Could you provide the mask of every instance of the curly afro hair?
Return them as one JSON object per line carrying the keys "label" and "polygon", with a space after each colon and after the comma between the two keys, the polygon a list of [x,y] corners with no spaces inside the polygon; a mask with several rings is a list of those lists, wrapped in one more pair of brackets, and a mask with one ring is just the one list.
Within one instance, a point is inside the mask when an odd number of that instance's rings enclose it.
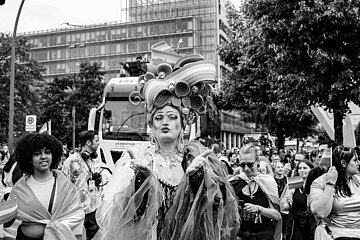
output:
{"label": "curly afro hair", "polygon": [[15,158],[19,165],[19,167],[23,173],[32,175],[34,171],[32,163],[32,157],[35,152],[39,151],[43,148],[49,149],[52,154],[52,161],[50,169],[56,169],[61,160],[61,157],[63,153],[63,150],[61,142],[53,136],[45,133],[32,133],[26,135],[19,140],[15,149]]}

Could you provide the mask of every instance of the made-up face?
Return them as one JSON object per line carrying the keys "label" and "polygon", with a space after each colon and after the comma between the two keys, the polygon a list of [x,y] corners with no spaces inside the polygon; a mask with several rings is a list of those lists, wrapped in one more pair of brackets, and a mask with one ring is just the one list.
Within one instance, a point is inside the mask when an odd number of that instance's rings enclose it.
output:
{"label": "made-up face", "polygon": [[257,170],[257,166],[259,162],[255,160],[255,154],[249,153],[245,154],[241,154],[240,159],[240,166],[244,172],[247,177],[250,178],[254,176],[258,173]]}
{"label": "made-up face", "polygon": [[307,178],[308,174],[309,173],[311,169],[306,163],[302,162],[301,161],[298,167],[298,172],[299,176],[302,176],[303,178]]}
{"label": "made-up face", "polygon": [[350,177],[354,175],[359,173],[359,167],[360,163],[358,158],[357,155],[354,155],[351,159],[347,165],[345,170],[348,177]]}
{"label": "made-up face", "polygon": [[40,149],[42,150],[36,151],[34,152],[32,156],[32,163],[34,168],[34,172],[45,172],[49,170],[52,163],[52,154],[51,150],[44,148]]}
{"label": "made-up face", "polygon": [[180,134],[181,130],[181,117],[179,111],[175,108],[171,106],[166,106],[156,111],[153,117],[152,126],[152,128],[154,135],[158,141],[163,142],[171,142],[177,140]]}

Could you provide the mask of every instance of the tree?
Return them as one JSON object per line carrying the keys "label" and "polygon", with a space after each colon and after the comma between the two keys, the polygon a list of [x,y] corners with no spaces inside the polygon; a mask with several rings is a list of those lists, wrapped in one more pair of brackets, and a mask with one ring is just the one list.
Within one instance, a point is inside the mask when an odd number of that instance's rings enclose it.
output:
{"label": "tree", "polygon": [[[320,105],[334,113],[335,139],[338,143],[342,143],[342,120],[349,109],[347,105],[350,100],[359,105],[359,81],[360,41],[359,37],[360,24],[359,1],[331,0],[304,1],[276,0],[246,0],[242,6],[240,13],[232,10],[230,15],[242,20],[230,21],[231,25],[230,41],[221,50],[224,60],[235,69],[233,76],[227,83],[226,92],[242,96],[244,105],[250,101],[250,105],[264,104],[276,108],[297,112],[308,109],[313,105]],[[241,79],[241,81],[234,81],[234,79]]]}
{"label": "tree", "polygon": [[360,123],[358,123],[354,131],[355,136],[356,144],[358,147],[360,144]]}
{"label": "tree", "polygon": [[62,142],[71,145],[72,139],[72,107],[75,106],[76,112],[76,135],[82,131],[87,129],[88,115],[91,108],[97,106],[101,102],[104,86],[102,82],[102,77],[104,74],[101,70],[101,62],[95,62],[92,64],[88,61],[80,63],[80,73],[60,78],[56,78],[45,87],[42,97],[43,101],[42,108],[43,113],[41,118],[43,122],[45,122],[51,119],[52,121],[52,129],[53,135],[57,136]]}
{"label": "tree", "polygon": [[[31,59],[29,53],[30,47],[25,37],[17,37],[16,42],[15,59],[16,57],[15,70],[15,86],[14,109],[15,107],[14,115],[14,132],[21,135],[25,130],[25,116],[31,114],[38,115],[38,98],[34,90],[34,86],[38,83],[43,81],[42,75],[44,68],[38,64],[35,60]],[[0,142],[6,142],[8,130],[9,108],[10,76],[11,46],[11,38],[8,34],[0,33],[0,111]]]}

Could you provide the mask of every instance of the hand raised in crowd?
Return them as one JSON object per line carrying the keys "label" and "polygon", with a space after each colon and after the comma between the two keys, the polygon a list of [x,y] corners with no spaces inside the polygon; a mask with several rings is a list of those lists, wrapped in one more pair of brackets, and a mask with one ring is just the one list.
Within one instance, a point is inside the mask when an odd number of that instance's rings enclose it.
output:
{"label": "hand raised in crowd", "polygon": [[191,176],[195,173],[200,169],[203,167],[204,163],[207,160],[206,157],[213,152],[211,151],[213,150],[209,149],[195,157],[189,166],[186,170],[186,175],[187,173],[190,177]]}
{"label": "hand raised in crowd", "polygon": [[148,166],[144,165],[137,161],[135,155],[131,149],[127,149],[127,151],[129,154],[131,159],[130,168],[133,169],[136,175],[140,174],[143,179],[145,179],[149,176],[151,175],[151,170]]}
{"label": "hand raised in crowd", "polygon": [[332,168],[331,166],[326,174],[325,178],[327,183],[328,182],[335,184],[337,180],[338,176],[338,171],[337,173],[336,167],[333,166]]}

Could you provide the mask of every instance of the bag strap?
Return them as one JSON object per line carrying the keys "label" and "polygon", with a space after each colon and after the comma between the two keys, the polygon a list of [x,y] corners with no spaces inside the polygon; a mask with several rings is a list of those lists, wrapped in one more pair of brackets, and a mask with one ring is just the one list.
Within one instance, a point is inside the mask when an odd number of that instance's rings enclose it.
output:
{"label": "bag strap", "polygon": [[323,225],[323,226],[325,229],[328,235],[333,239],[334,239],[332,232],[328,225]]}
{"label": "bag strap", "polygon": [[54,182],[51,195],[49,204],[48,209],[49,213],[51,214],[53,206],[55,194],[56,183],[56,179],[57,179],[54,173]]}

